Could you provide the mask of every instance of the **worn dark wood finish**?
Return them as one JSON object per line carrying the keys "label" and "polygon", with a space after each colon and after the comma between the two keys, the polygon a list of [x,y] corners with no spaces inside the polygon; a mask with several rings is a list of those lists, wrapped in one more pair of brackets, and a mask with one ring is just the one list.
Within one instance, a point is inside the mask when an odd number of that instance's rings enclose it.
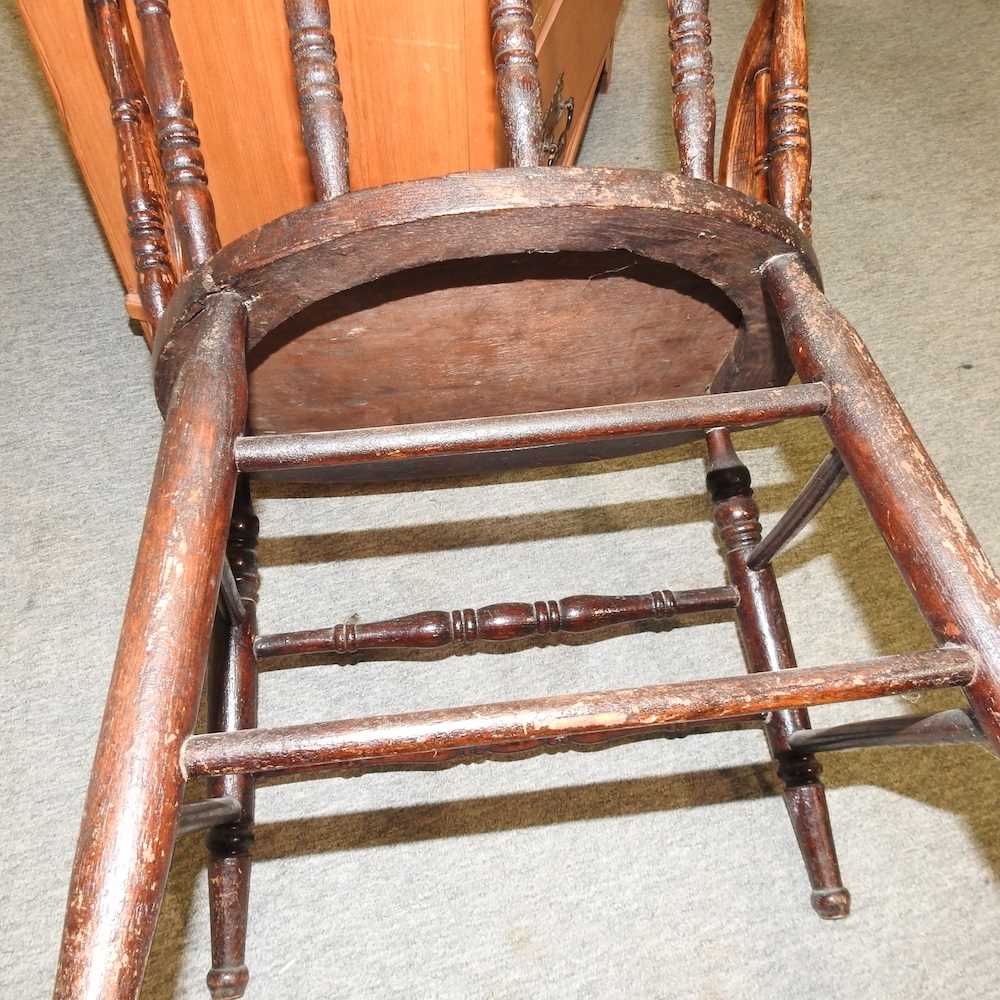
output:
{"label": "worn dark wood finish", "polygon": [[834,449],[826,457],[810,478],[805,487],[771,530],[754,548],[747,558],[747,567],[752,570],[758,570],[767,565],[798,533],[822,507],[848,475],[838,452]]}
{"label": "worn dark wood finish", "polygon": [[289,433],[445,419],[488,416],[703,393],[740,337],[741,316],[734,303],[717,287],[692,273],[624,251],[525,253],[444,262],[386,276],[323,300],[280,326],[250,355],[251,429],[254,433]]}
{"label": "worn dark wood finish", "polygon": [[672,110],[682,173],[687,176],[714,181],[716,110],[711,51],[711,26],[708,14],[710,0],[668,0],[673,99]]}
{"label": "worn dark wood finish", "polygon": [[181,270],[185,274],[205,262],[220,246],[214,209],[210,192],[190,95],[170,22],[168,0],[136,0],[135,5],[143,40],[146,92],[154,116],[157,139],[173,225],[181,255]]}
{"label": "worn dark wood finish", "polygon": [[[305,138],[322,204],[283,217],[219,250],[203,161],[165,0],[137,0],[147,74],[173,222],[187,272],[170,303],[163,237],[124,18],[115,0],[86,0],[115,119],[137,266],[146,268],[151,306],[163,312],[155,345],[157,395],[166,423],[74,868],[56,999],[137,996],[176,833],[209,826],[209,885],[213,947],[208,983],[215,999],[240,997],[247,985],[246,936],[256,775],[323,769],[332,775],[433,768],[751,726],[764,728],[821,917],[846,916],[850,898],[841,883],[816,750],[984,739],[1000,753],[1000,584],[853,329],[826,302],[809,242],[809,142],[803,0],[763,0],[743,50],[727,118],[720,177],[739,191],[711,184],[714,116],[707,0],[669,0],[676,124],[685,178],[641,171],[531,169],[541,155],[541,108],[529,2],[491,0],[499,96],[516,170],[457,176],[346,195],[346,144],[326,2],[286,0]],[[550,463],[653,448],[708,431],[708,477],[731,584],[702,590],[512,603],[263,637],[257,635],[256,525],[245,473],[410,474],[425,462]],[[748,675],[272,729],[257,729],[257,656],[501,641],[720,608],[735,609]],[[938,649],[822,668],[797,669],[770,560],[836,488],[846,469],[854,477],[940,644]],[[749,474],[734,452],[729,430],[806,414],[823,417],[836,448],[764,541]],[[810,731],[805,707],[952,686],[966,689],[979,721],[960,711]],[[191,735],[217,605],[231,630],[227,656],[210,679],[210,733]],[[184,779],[208,776],[210,800],[181,807]],[[776,315],[805,385],[786,387],[792,368]]]}
{"label": "worn dark wood finish", "polygon": [[[658,265],[690,271],[716,286],[742,315],[741,328],[731,342],[713,336],[710,386],[715,393],[785,383],[791,368],[767,310],[755,269],[773,254],[792,251],[813,265],[812,249],[798,228],[779,212],[728,189],[656,172],[594,168],[537,169],[460,175],[353,193],[293,213],[224,248],[204,267],[180,284],[157,335],[157,391],[161,402],[168,393],[177,359],[183,356],[185,323],[216,290],[232,288],[248,303],[250,349],[267,352],[278,341],[274,330],[323,300],[401,273],[476,257],[527,254],[629,252]],[[463,408],[475,397],[489,404],[502,385],[505,413],[554,408],[591,381],[598,389],[587,389],[587,403],[618,402],[601,372],[618,370],[615,357],[625,333],[590,340],[589,368],[566,382],[554,381],[547,370],[522,366],[515,381],[489,378],[495,366],[514,374],[491,326],[482,334],[476,322],[468,327],[458,381],[442,378],[444,347],[454,343],[427,329],[419,344],[409,335],[404,313],[394,312],[391,336],[376,333],[373,318],[367,317],[364,341],[377,336],[384,359],[404,355],[411,364],[405,382],[397,386],[392,423],[411,423],[441,418],[441,402]],[[269,431],[283,431],[282,420],[293,421],[296,430],[328,430],[369,424],[366,410],[384,404],[355,381],[350,391],[330,392],[325,372],[296,373],[297,389],[286,396],[285,411],[272,411]],[[698,352],[706,349],[697,327],[688,329],[688,345],[674,354],[676,376],[664,373],[661,395],[675,395],[673,386],[691,365],[705,365]],[[547,331],[570,350],[580,332],[569,313]],[[311,426],[301,426],[299,402],[312,397]],[[516,282],[505,285],[511,300],[519,296]],[[654,332],[645,343],[659,356]]]}
{"label": "worn dark wood finish", "polygon": [[533,23],[534,14],[531,0],[490,0],[490,17],[498,102],[508,146],[511,165],[517,167],[540,166],[543,162],[543,115]]}
{"label": "worn dark wood finish", "polygon": [[245,420],[246,398],[243,356],[246,319],[241,302],[233,295],[215,296],[191,331],[189,349],[168,410],[84,814],[71,883],[55,997],[59,1000],[78,1000],[83,997],[133,997],[137,994],[166,881],[184,788],[178,753],[194,724],[203,679],[236,476],[232,445]]}
{"label": "worn dark wood finish", "polygon": [[[209,782],[210,795],[236,800],[240,807],[238,817],[213,827],[206,838],[210,854],[208,878],[213,964],[207,976],[208,989],[215,1000],[232,1000],[243,995],[250,978],[245,959],[254,817],[254,778],[249,775],[226,775]],[[257,629],[256,614],[259,580],[255,553],[259,524],[253,510],[248,481],[243,476],[238,482],[226,557],[233,570],[244,613],[230,628],[228,650],[210,689],[209,722],[215,732],[229,732],[257,727],[257,662],[252,648]]]}
{"label": "worn dark wood finish", "polygon": [[190,833],[202,831],[217,825],[238,821],[241,811],[240,803],[234,798],[224,796],[216,798],[211,798],[183,804],[177,826],[177,837],[183,836]]}
{"label": "worn dark wood finish", "polygon": [[327,0],[284,0],[296,81],[303,138],[309,160],[316,197],[320,200],[329,200],[348,191],[348,136],[334,42],[330,29],[330,10]]}
{"label": "worn dark wood finish", "polygon": [[[752,494],[750,473],[737,456],[727,430],[714,430],[707,435],[709,454],[707,484],[714,503],[715,520],[721,536],[729,577],[739,596],[737,612],[737,627],[748,671],[755,673],[765,671],[777,672],[795,669],[797,664],[774,573],[768,565],[753,571],[749,565],[749,556],[761,539],[759,512]],[[811,725],[805,707],[769,712],[765,726],[769,748],[784,786],[784,799],[812,888],[811,903],[818,914],[827,920],[847,917],[851,898],[842,883],[819,764],[812,755],[791,750],[792,734]]]}
{"label": "worn dark wood finish", "polygon": [[982,660],[967,691],[979,722],[995,753],[1000,751],[1000,580],[871,356],[853,327],[839,314],[793,257],[780,256],[766,264],[763,281],[780,315],[797,370],[804,381],[825,380],[831,391],[831,406],[822,419],[927,622],[940,642],[965,644],[976,650]]}
{"label": "worn dark wood finish", "polygon": [[577,595],[557,600],[537,601],[532,603],[508,602],[452,611],[429,611],[373,623],[339,624],[332,628],[259,636],[254,645],[257,656],[262,658],[301,653],[331,652],[344,653],[375,649],[431,648],[479,642],[503,642],[527,637],[558,633],[580,633],[620,624],[668,618],[687,613],[730,609],[736,606],[737,598],[733,588],[722,587],[687,591],[658,590],[647,594],[626,596]]}
{"label": "worn dark wood finish", "polygon": [[770,74],[771,99],[768,156],[768,177],[771,202],[779,207],[809,235],[811,228],[811,138],[808,109],[808,61],[806,41],[805,0],[776,0],[775,5]]}
{"label": "worn dark wood finish", "polygon": [[718,175],[719,182],[763,201],[768,200],[767,159],[768,133],[767,113],[770,96],[770,62],[775,0],[762,0],[747,36],[735,73],[728,104],[721,145]]}
{"label": "worn dark wood finish", "polygon": [[824,385],[796,386],[573,410],[523,414],[508,417],[447,421],[437,423],[295,435],[270,435],[241,438],[237,445],[237,464],[243,472],[257,472],[360,463],[371,463],[427,457],[541,447],[607,438],[663,434],[670,431],[704,429],[719,425],[749,427],[782,419],[822,414],[828,402]]}
{"label": "worn dark wood finish", "polygon": [[802,730],[792,734],[791,743],[794,750],[808,753],[869,747],[905,747],[941,744],[980,744],[985,742],[982,732],[971,712],[959,709],[950,709],[926,715],[908,715],[870,720],[813,730]]}
{"label": "worn dark wood finish", "polygon": [[154,324],[161,318],[176,284],[167,241],[158,174],[150,153],[152,143],[150,114],[135,64],[126,22],[119,0],[87,0],[86,5],[94,47],[111,103],[111,115],[116,131],[122,195],[142,306]]}
{"label": "worn dark wood finish", "polygon": [[579,736],[592,733],[726,719],[811,705],[882,697],[912,690],[963,686],[971,681],[978,659],[964,649],[952,648],[883,657],[873,660],[815,668],[762,673],[603,692],[563,695],[522,701],[223,734],[193,735],[185,744],[183,758],[187,776],[303,770],[343,762],[471,747],[489,747],[530,739]]}
{"label": "worn dark wood finish", "polygon": [[[446,770],[454,767],[487,762],[504,763],[526,760],[537,756],[570,752],[591,753],[652,740],[672,740],[707,734],[761,729],[763,716],[747,716],[694,723],[681,723],[638,729],[608,730],[598,733],[519,740],[508,744],[427,751],[381,758],[370,758],[322,766],[322,777],[353,778],[375,773]],[[270,773],[269,777],[280,778],[286,775],[279,769]],[[294,767],[287,775],[296,774]]]}

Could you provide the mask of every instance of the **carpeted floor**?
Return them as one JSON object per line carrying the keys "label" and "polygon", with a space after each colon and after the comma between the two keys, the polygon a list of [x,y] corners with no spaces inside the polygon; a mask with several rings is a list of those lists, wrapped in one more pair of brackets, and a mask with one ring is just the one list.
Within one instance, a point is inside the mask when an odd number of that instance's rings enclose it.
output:
{"label": "carpeted floor", "polygon": [[[761,736],[748,732],[427,774],[273,784],[261,789],[249,950],[253,997],[512,999],[531,997],[979,999],[996,994],[996,943],[1000,936],[1000,766],[979,749],[857,752],[826,760],[826,775],[843,870],[855,902],[851,919],[834,925],[817,920]],[[0,188],[0,315],[3,329],[2,502],[8,524],[2,564],[6,697],[2,703],[4,808],[0,812],[0,995],[28,1000],[49,994],[78,819],[158,438],[145,349],[124,323],[119,285],[12,6],[4,0],[0,33],[3,112]],[[1000,375],[994,292],[1000,277],[1000,216],[996,204],[1000,24],[994,0],[956,0],[939,9],[898,0],[825,0],[811,5],[816,241],[830,296],[860,328],[994,560],[1000,560],[1000,526],[995,507]],[[264,627],[323,626],[336,618],[583,592],[717,583],[722,570],[708,524],[697,448],[632,461],[448,484],[429,490],[265,492],[261,494]],[[514,656],[505,651],[275,671],[263,677],[261,719],[266,725],[736,672],[740,655],[730,624],[720,620],[681,631],[627,631],[604,643],[542,643]],[[850,485],[777,564],[801,661],[810,665],[923,646],[930,639]],[[581,161],[672,168],[663,0],[628,0],[620,26],[611,91],[597,102]],[[179,846],[143,997],[201,998],[208,956],[203,846],[193,837]],[[739,437],[771,524],[828,447],[818,425],[802,423]],[[752,0],[715,0],[715,59],[723,95],[753,8]],[[958,703],[950,694],[815,711],[821,723]]]}

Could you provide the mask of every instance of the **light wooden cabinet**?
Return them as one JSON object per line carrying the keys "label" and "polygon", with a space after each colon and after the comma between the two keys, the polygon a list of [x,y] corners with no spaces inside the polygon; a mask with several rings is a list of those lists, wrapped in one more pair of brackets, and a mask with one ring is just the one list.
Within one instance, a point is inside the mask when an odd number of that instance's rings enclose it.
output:
{"label": "light wooden cabinet", "polygon": [[[502,131],[497,114],[489,30],[488,0],[332,0],[331,9],[350,137],[350,177],[353,188],[504,165]],[[172,21],[192,94],[222,241],[226,241],[314,200],[302,143],[282,0],[172,0]],[[119,185],[116,149],[105,90],[91,47],[83,0],[18,0],[21,12],[50,86],[70,142],[128,292],[136,291]],[[544,103],[561,91],[562,109],[549,120],[554,142],[565,132],[558,162],[573,162],[594,95],[609,59],[620,0],[535,0],[535,30]],[[127,296],[131,315],[142,318],[136,295]],[[141,60],[141,45],[132,20],[133,44]],[[567,130],[567,108],[571,100],[573,113]]]}

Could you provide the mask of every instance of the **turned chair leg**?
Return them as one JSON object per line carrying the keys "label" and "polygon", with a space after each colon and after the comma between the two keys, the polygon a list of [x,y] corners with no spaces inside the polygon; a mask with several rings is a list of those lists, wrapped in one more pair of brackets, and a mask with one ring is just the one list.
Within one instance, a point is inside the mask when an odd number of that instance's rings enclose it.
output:
{"label": "turned chair leg", "polygon": [[172,391],[89,788],[71,881],[55,994],[56,1000],[125,1000],[137,997],[167,879],[184,785],[180,762],[182,745],[193,729],[205,670],[236,478],[233,444],[245,421],[244,309],[237,298],[219,294],[190,326],[189,352]]}
{"label": "turned chair leg", "polygon": [[[240,804],[241,814],[237,822],[215,826],[206,837],[210,854],[208,881],[212,949],[212,966],[207,976],[207,984],[213,1000],[235,1000],[243,996],[250,978],[245,958],[254,816],[254,779],[252,775],[229,775],[209,781],[209,795],[233,797]],[[210,695],[210,723],[213,731],[226,732],[257,726],[257,662],[252,648],[256,632],[256,607],[259,584],[255,552],[259,523],[253,511],[248,481],[242,476],[238,482],[227,551],[243,606],[243,618],[231,624],[227,654],[211,684]]]}
{"label": "turned chair leg", "polygon": [[[737,628],[749,672],[794,669],[796,662],[773,570],[769,565],[750,571],[746,559],[762,537],[758,509],[752,495],[750,475],[733,448],[729,432],[721,429],[708,432],[709,459],[707,484],[714,503],[715,520],[722,539],[730,581],[741,597],[737,612]],[[812,888],[811,903],[817,913],[827,920],[847,917],[851,897],[842,884],[823,783],[819,780],[820,766],[812,754],[793,751],[790,742],[791,734],[810,725],[806,709],[769,712],[765,729],[769,748],[784,786],[784,799]]]}

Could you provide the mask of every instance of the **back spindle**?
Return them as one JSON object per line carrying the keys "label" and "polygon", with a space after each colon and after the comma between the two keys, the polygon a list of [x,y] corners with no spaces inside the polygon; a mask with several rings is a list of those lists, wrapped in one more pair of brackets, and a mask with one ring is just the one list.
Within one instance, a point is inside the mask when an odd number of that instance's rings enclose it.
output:
{"label": "back spindle", "polygon": [[673,121],[679,152],[681,172],[686,176],[709,180],[714,180],[714,155],[716,114],[711,51],[711,27],[708,15],[709,0],[668,0],[669,28],[673,98]]}
{"label": "back spindle", "polygon": [[152,326],[159,322],[176,284],[166,238],[163,209],[158,190],[156,167],[150,156],[150,116],[133,58],[131,43],[119,0],[86,0],[86,10],[91,28],[93,44],[110,100],[112,120],[117,138],[121,188],[137,277],[139,298]]}
{"label": "back spindle", "polygon": [[768,153],[769,165],[770,202],[780,208],[809,235],[811,228],[811,140],[808,110],[808,70],[804,0],[776,0],[771,57],[771,94]]}
{"label": "back spindle", "polygon": [[151,105],[170,210],[181,255],[182,270],[186,273],[204,262],[220,247],[214,208],[210,192],[190,95],[171,25],[168,0],[136,0],[136,7],[144,48],[146,93]]}
{"label": "back spindle", "polygon": [[330,29],[331,25],[330,9],[327,0],[285,0],[285,11],[294,66],[303,139],[309,161],[316,197],[325,202],[349,191],[348,168],[348,138],[334,42]]}
{"label": "back spindle", "polygon": [[540,87],[533,29],[533,9],[531,0],[490,0],[491,28],[498,100],[508,144],[511,165],[517,167],[542,165],[543,161],[543,122]]}

